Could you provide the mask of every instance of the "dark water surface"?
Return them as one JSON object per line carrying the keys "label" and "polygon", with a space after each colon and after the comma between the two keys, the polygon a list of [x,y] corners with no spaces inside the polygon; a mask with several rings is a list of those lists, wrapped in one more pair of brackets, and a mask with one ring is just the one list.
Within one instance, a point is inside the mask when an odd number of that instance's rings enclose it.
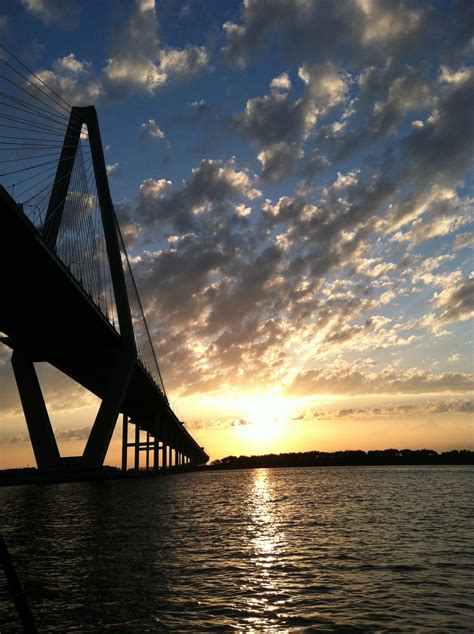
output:
{"label": "dark water surface", "polygon": [[[248,632],[472,632],[474,625],[473,596],[472,467],[371,467],[367,468],[312,468],[193,473],[150,479],[0,488],[0,527],[23,582],[30,592],[30,601],[40,631],[79,632],[229,631]],[[6,594],[4,580],[0,573],[0,632],[20,631]]]}

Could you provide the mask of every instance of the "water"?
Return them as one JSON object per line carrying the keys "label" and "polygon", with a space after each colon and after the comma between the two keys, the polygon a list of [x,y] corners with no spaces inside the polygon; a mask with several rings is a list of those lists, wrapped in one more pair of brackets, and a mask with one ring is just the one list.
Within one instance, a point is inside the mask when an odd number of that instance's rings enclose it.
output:
{"label": "water", "polygon": [[[471,632],[473,627],[472,590],[473,585],[472,552],[473,469],[469,467],[385,467],[381,468],[314,468],[195,473],[153,479],[6,488],[0,489],[1,528],[23,582],[30,592],[30,601],[40,632],[152,632],[167,631],[190,632],[221,631],[256,632]],[[20,631],[0,574],[0,632]]]}

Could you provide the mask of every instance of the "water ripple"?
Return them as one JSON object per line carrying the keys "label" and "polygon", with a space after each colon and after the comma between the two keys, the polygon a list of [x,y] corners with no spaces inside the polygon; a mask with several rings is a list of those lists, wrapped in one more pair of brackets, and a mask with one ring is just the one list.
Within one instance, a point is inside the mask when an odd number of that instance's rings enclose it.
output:
{"label": "water ripple", "polygon": [[[472,591],[472,469],[468,467],[394,467],[390,468],[320,468],[261,470],[186,474],[150,480],[55,485],[46,487],[14,487],[1,489],[2,529],[30,598],[39,629],[43,632],[363,632],[471,632],[474,614],[469,601]],[[0,589],[0,632],[21,631],[1,578]]]}

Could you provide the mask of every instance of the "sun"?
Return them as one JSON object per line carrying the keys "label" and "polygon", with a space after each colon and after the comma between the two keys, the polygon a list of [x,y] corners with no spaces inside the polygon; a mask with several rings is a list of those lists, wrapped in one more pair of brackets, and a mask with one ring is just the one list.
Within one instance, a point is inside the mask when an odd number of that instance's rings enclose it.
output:
{"label": "sun", "polygon": [[294,412],[294,403],[276,392],[266,391],[268,392],[241,395],[236,398],[235,406],[241,413],[243,419],[247,424],[240,426],[240,432],[248,442],[273,447],[283,435],[286,429],[286,425],[291,419]]}

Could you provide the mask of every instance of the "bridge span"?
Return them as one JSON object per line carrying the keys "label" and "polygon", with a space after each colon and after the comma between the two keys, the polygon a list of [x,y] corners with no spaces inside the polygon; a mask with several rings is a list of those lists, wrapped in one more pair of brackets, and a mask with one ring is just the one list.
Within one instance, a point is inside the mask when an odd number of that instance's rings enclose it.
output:
{"label": "bridge span", "polygon": [[[133,468],[140,467],[140,455],[146,454],[146,469],[165,469],[170,466],[205,463],[209,458],[174,412],[167,397],[152,341],[110,195],[97,115],[93,107],[66,107],[65,102],[3,49],[3,71],[9,78],[8,90],[2,90],[0,114],[0,218],[0,286],[1,290],[0,321],[1,341],[12,349],[12,364],[37,464],[41,469],[60,470],[66,467],[98,467],[103,464],[119,414],[123,417],[122,468],[127,470],[127,449],[134,448]],[[61,458],[34,366],[34,362],[47,362],[99,397],[101,403],[83,454],[73,459]],[[44,158],[52,149],[53,159],[48,181],[44,174]],[[129,422],[136,426],[133,438],[128,438]]]}

